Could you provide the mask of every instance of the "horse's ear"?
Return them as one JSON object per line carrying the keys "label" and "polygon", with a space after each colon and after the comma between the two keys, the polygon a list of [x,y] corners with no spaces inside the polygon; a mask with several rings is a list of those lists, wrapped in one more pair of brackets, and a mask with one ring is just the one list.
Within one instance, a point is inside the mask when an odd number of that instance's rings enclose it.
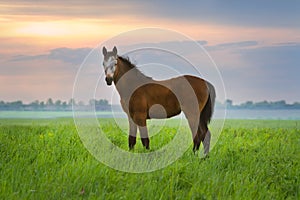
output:
{"label": "horse's ear", "polygon": [[117,50],[116,46],[114,46],[113,51],[114,54],[117,55]]}
{"label": "horse's ear", "polygon": [[102,52],[104,56],[107,54],[107,49],[104,47],[103,46]]}

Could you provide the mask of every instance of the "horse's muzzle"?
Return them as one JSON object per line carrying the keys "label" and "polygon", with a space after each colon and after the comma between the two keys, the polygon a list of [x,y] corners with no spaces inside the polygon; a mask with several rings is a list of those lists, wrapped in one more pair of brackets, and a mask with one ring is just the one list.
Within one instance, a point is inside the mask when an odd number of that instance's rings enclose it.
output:
{"label": "horse's muzzle", "polygon": [[109,86],[112,85],[113,78],[111,77],[106,77],[105,80],[108,86],[109,84]]}

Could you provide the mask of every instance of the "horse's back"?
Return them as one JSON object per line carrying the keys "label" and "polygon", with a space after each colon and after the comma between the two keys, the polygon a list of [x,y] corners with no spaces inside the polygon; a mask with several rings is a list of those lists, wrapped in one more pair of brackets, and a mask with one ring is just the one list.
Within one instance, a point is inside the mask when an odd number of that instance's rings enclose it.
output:
{"label": "horse's back", "polygon": [[201,112],[207,101],[209,94],[209,90],[207,84],[207,83],[204,79],[197,77],[189,75],[185,75],[185,76],[178,77],[170,80],[172,82],[171,84],[172,89],[177,92],[177,96],[180,96],[180,103],[183,110],[185,106],[188,110],[196,109],[195,108],[198,104],[198,111],[200,111]]}
{"label": "horse's back", "polygon": [[199,101],[200,100],[203,98],[206,99],[209,93],[207,83],[204,79],[194,76],[188,75],[184,75],[186,76],[182,76],[172,79],[169,80],[172,81],[172,89],[182,93],[188,93],[186,92],[192,93],[188,96],[192,96],[195,95]]}

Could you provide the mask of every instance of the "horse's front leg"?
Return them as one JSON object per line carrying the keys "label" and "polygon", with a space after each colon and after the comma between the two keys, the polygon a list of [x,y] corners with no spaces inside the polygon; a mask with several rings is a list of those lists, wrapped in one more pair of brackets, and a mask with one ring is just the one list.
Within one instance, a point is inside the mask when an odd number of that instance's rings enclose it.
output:
{"label": "horse's front leg", "polygon": [[129,135],[128,140],[129,144],[129,148],[131,151],[134,147],[136,143],[136,142],[137,126],[130,117],[128,117],[129,123]]}
{"label": "horse's front leg", "polygon": [[141,139],[143,146],[147,149],[149,149],[149,143],[150,143],[148,135],[147,124],[146,126],[147,113],[145,112],[135,112],[133,116],[133,121],[135,122],[139,129]]}

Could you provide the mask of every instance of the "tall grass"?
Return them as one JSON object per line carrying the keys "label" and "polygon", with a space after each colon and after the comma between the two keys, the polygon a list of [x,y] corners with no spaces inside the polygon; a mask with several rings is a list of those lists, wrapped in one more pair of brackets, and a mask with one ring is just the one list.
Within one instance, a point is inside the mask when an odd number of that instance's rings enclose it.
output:
{"label": "tall grass", "polygon": [[[226,121],[223,131],[216,145],[207,158],[203,159],[192,153],[192,147],[178,160],[166,168],[150,173],[132,174],[114,170],[100,163],[88,153],[81,142],[74,125],[72,119],[38,120],[8,120],[2,119],[0,123],[0,199],[219,199],[300,199],[300,123],[296,121],[246,121],[236,120]],[[155,135],[151,141],[154,149],[166,143],[173,137],[172,131],[173,127],[169,125],[160,131],[171,133]],[[107,136],[116,144],[123,148],[127,148],[127,137],[116,128],[114,134]],[[109,119],[105,128],[111,129],[114,125]],[[142,151],[142,147],[138,141],[137,151]]]}

